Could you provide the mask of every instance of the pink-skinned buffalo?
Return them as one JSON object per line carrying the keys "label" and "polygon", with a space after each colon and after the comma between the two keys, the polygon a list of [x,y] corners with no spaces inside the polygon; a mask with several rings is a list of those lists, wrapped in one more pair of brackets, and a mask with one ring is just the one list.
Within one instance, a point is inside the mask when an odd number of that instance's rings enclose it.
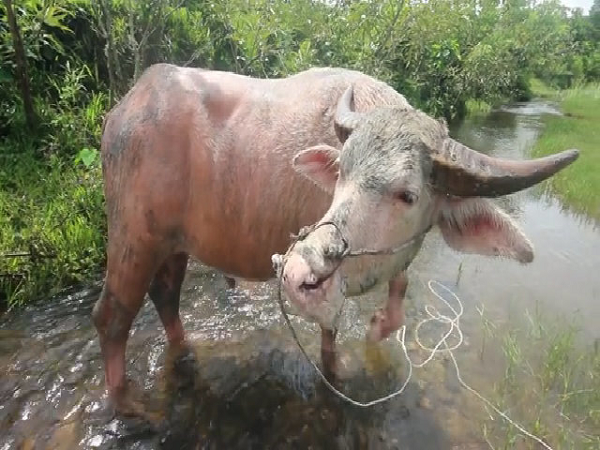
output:
{"label": "pink-skinned buffalo", "polygon": [[[374,342],[385,338],[401,326],[404,316],[402,303],[407,286],[406,268],[418,252],[425,234],[433,226],[439,227],[447,244],[458,251],[511,258],[525,264],[533,259],[532,245],[515,222],[486,198],[510,194],[541,182],[574,161],[579,153],[574,149],[544,158],[527,161],[500,160],[481,154],[450,138],[446,124],[412,107],[403,96],[386,84],[360,72],[338,68],[314,68],[283,79],[260,79],[224,72],[159,64],[150,67],[105,118],[101,150],[108,227],[107,266],[104,288],[92,312],[104,359],[106,389],[116,409],[123,414],[143,414],[143,406],[136,401],[126,378],[125,351],[130,327],[148,292],[158,312],[170,343],[181,344],[185,338],[179,314],[180,290],[189,256],[230,276],[260,282],[275,277],[272,255],[286,253],[291,235],[307,225],[323,223],[296,245],[281,263],[284,291],[305,317],[321,325],[323,362],[333,371],[335,364],[333,320],[343,297],[362,294],[385,282],[389,287],[388,303],[372,317],[366,337]],[[413,242],[397,254],[369,255],[341,260],[341,243],[352,249],[384,249]]]}

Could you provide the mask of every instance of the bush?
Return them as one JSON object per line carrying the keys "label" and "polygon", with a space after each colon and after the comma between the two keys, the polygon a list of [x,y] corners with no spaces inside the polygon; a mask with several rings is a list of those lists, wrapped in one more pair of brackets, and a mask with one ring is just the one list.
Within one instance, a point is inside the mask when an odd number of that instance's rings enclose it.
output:
{"label": "bush", "polygon": [[0,240],[0,252],[3,256],[0,260],[0,299],[11,305],[19,304],[42,295],[49,295],[68,285],[86,280],[92,275],[96,275],[104,260],[103,253],[105,231],[106,233],[100,170],[97,158],[87,161],[88,165],[52,155],[46,159],[40,159],[33,148],[16,156],[2,152],[2,169],[0,173],[0,228],[2,232]]}

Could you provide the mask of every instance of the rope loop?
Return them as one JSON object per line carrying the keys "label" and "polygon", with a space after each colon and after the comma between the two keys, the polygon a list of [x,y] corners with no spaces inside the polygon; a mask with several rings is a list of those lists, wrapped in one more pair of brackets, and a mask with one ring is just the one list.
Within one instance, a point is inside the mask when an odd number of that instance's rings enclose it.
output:
{"label": "rope loop", "polygon": [[[428,317],[421,320],[416,326],[414,332],[416,345],[430,354],[420,363],[413,362],[408,353],[406,342],[406,324],[399,328],[396,334],[396,339],[408,364],[408,373],[405,381],[399,389],[387,395],[368,402],[360,402],[351,398],[340,391],[329,382],[321,370],[310,357],[301,343],[285,309],[282,293],[282,283],[285,264],[289,255],[296,243],[305,239],[311,233],[318,228],[325,225],[333,225],[343,241],[345,250],[341,256],[337,268],[345,257],[350,257],[366,255],[394,254],[412,244],[427,233],[428,229],[398,247],[384,250],[366,250],[350,251],[349,245],[337,224],[330,222],[324,222],[301,228],[297,236],[292,236],[293,241],[285,255],[273,255],[273,263],[277,273],[278,281],[278,302],[283,316],[296,343],[306,359],[312,366],[325,385],[336,395],[347,402],[357,407],[366,408],[388,401],[402,394],[405,390],[413,375],[413,368],[422,368],[434,359],[435,355],[439,353],[448,353],[453,363],[458,381],[465,389],[477,397],[506,421],[517,429],[527,437],[537,442],[547,450],[554,450],[540,438],[526,430],[471,387],[462,378],[459,367],[453,352],[461,346],[464,340],[464,336],[460,326],[460,319],[464,312],[464,307],[459,297],[449,288],[434,280],[429,280],[428,287],[432,294],[450,310],[450,315],[443,314],[433,305],[425,305],[425,311]],[[419,333],[422,327],[431,322],[436,322],[443,325],[447,328],[442,336],[433,347],[426,346],[419,337]],[[435,289],[435,284],[452,298],[454,305],[447,300]],[[452,335],[456,335],[456,343],[449,345],[449,340]],[[344,307],[345,300],[338,314],[338,320]],[[334,334],[338,332],[337,325]]]}

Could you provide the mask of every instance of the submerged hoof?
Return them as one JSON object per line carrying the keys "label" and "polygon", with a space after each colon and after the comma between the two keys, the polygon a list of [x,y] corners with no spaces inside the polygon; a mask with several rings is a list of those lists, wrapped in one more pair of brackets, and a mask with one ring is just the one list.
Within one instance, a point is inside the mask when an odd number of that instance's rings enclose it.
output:
{"label": "submerged hoof", "polygon": [[165,369],[165,373],[169,382],[180,388],[190,383],[193,385],[198,368],[196,354],[192,345],[186,341],[175,344],[171,344],[166,348]]}
{"label": "submerged hoof", "polygon": [[386,339],[401,327],[404,323],[404,316],[403,312],[396,314],[390,314],[390,312],[383,310],[377,310],[370,320],[370,325],[366,335],[367,342],[376,343]]}
{"label": "submerged hoof", "polygon": [[115,417],[122,420],[126,419],[127,423],[132,425],[136,424],[141,426],[148,427],[155,431],[159,431],[162,427],[164,419],[164,414],[161,409],[156,400],[151,398],[147,393],[138,387],[135,383],[128,381],[124,387],[116,390],[109,394],[109,403]]}

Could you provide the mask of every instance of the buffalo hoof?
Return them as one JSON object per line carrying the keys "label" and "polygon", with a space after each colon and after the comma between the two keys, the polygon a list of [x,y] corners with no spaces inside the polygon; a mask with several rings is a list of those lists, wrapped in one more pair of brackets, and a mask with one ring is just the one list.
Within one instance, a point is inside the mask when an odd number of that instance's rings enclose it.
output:
{"label": "buffalo hoof", "polygon": [[166,379],[170,383],[169,388],[180,389],[188,385],[193,385],[198,368],[198,364],[193,346],[187,340],[182,342],[169,344],[166,349],[165,368]]}
{"label": "buffalo hoof", "polygon": [[396,312],[395,314],[391,314],[389,311],[383,310],[378,310],[372,317],[370,321],[370,326],[366,336],[368,342],[372,343],[376,343],[388,338],[391,334],[399,329],[404,324],[404,316],[403,311]]}
{"label": "buffalo hoof", "polygon": [[109,394],[109,404],[111,405],[114,416],[120,419],[126,419],[130,426],[134,422],[145,428],[149,428],[155,431],[159,431],[163,428],[164,418],[164,413],[156,402],[148,397],[143,390],[136,386],[133,382],[128,380],[125,386],[114,391]]}

